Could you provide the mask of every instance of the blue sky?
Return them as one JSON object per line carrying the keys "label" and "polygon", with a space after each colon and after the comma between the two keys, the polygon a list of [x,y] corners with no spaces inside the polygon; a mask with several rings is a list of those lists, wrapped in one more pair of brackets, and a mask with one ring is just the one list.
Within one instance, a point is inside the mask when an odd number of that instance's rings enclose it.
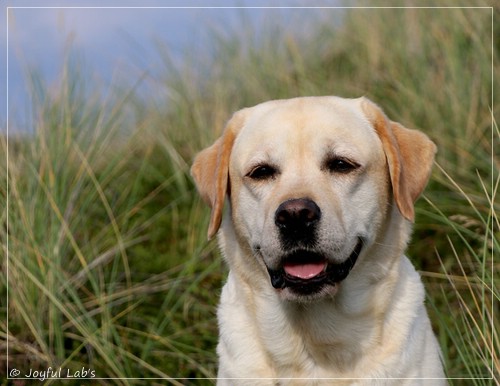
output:
{"label": "blue sky", "polygon": [[[9,129],[14,128],[14,122],[25,121],[27,99],[24,72],[28,67],[36,68],[50,85],[56,80],[60,72],[64,49],[70,40],[73,48],[83,55],[86,63],[97,78],[107,82],[118,72],[131,71],[137,77],[158,64],[159,59],[154,42],[159,39],[168,46],[173,56],[187,48],[203,47],[207,28],[219,28],[236,23],[242,12],[246,14],[252,22],[258,24],[262,18],[276,15],[276,20],[293,33],[303,33],[303,28],[297,28],[296,21],[324,16],[324,10],[312,9],[285,9],[291,7],[336,6],[338,0],[194,0],[190,1],[144,0],[6,0],[1,3],[0,18],[6,21],[6,27],[0,30],[0,49],[2,60],[0,64],[0,80],[6,92],[0,92],[0,126],[3,130],[7,117],[7,106],[9,111]],[[256,8],[252,7],[284,7],[284,9]],[[192,8],[171,8],[180,6]],[[204,7],[229,7],[225,8],[208,8]]]}

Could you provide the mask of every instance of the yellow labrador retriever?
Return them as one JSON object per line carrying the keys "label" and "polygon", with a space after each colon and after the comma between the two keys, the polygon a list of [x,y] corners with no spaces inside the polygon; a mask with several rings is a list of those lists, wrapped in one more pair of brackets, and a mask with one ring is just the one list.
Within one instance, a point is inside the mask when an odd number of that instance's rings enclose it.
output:
{"label": "yellow labrador retriever", "polygon": [[423,133],[408,129],[386,117],[380,108],[366,98],[346,99],[335,97],[305,97],[272,101],[236,112],[216,142],[197,156],[192,167],[192,174],[202,197],[212,210],[208,233],[209,239],[218,232],[219,243],[230,270],[221,298],[218,314],[220,333],[218,352],[220,363],[218,376],[220,385],[439,385],[446,384],[437,343],[424,306],[424,289],[419,276],[404,253],[414,218],[414,203],[427,183],[437,147]]}

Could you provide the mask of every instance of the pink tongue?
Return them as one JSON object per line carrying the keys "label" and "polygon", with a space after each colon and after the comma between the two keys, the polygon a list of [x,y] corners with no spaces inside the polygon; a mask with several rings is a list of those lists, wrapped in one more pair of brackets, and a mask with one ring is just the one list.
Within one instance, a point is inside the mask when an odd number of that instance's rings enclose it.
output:
{"label": "pink tongue", "polygon": [[309,279],[314,277],[320,274],[325,268],[326,262],[318,262],[316,263],[297,264],[289,263],[285,263],[284,268],[285,272],[289,275],[303,279]]}

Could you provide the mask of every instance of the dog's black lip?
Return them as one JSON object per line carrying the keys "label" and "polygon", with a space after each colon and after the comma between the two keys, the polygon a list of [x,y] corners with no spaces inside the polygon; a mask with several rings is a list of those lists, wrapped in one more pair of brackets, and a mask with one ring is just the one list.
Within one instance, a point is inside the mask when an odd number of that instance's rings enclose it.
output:
{"label": "dog's black lip", "polygon": [[[304,279],[292,276],[286,273],[283,267],[276,270],[268,269],[272,286],[277,289],[281,289],[289,287],[294,291],[303,294],[309,294],[317,292],[325,285],[330,284],[334,284],[340,282],[346,278],[354,266],[361,251],[363,245],[360,238],[357,244],[353,251],[347,260],[338,264],[328,263],[326,270],[314,277],[308,279]],[[327,260],[318,253],[310,252],[296,252],[287,257],[287,259],[297,260],[299,255],[306,255],[309,261],[316,261]]]}

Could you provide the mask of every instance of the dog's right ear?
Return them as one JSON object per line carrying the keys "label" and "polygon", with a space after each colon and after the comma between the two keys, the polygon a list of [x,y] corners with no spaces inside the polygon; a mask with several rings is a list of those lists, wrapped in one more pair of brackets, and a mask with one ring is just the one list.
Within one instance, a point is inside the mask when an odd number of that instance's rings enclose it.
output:
{"label": "dog's right ear", "polygon": [[197,188],[203,200],[208,204],[211,209],[211,216],[208,231],[208,240],[212,239],[219,229],[222,219],[223,208],[226,194],[229,192],[229,163],[232,147],[237,134],[244,123],[244,117],[243,110],[234,114],[226,126],[222,135],[214,144],[200,152],[196,157],[191,168],[191,174],[195,182]]}

